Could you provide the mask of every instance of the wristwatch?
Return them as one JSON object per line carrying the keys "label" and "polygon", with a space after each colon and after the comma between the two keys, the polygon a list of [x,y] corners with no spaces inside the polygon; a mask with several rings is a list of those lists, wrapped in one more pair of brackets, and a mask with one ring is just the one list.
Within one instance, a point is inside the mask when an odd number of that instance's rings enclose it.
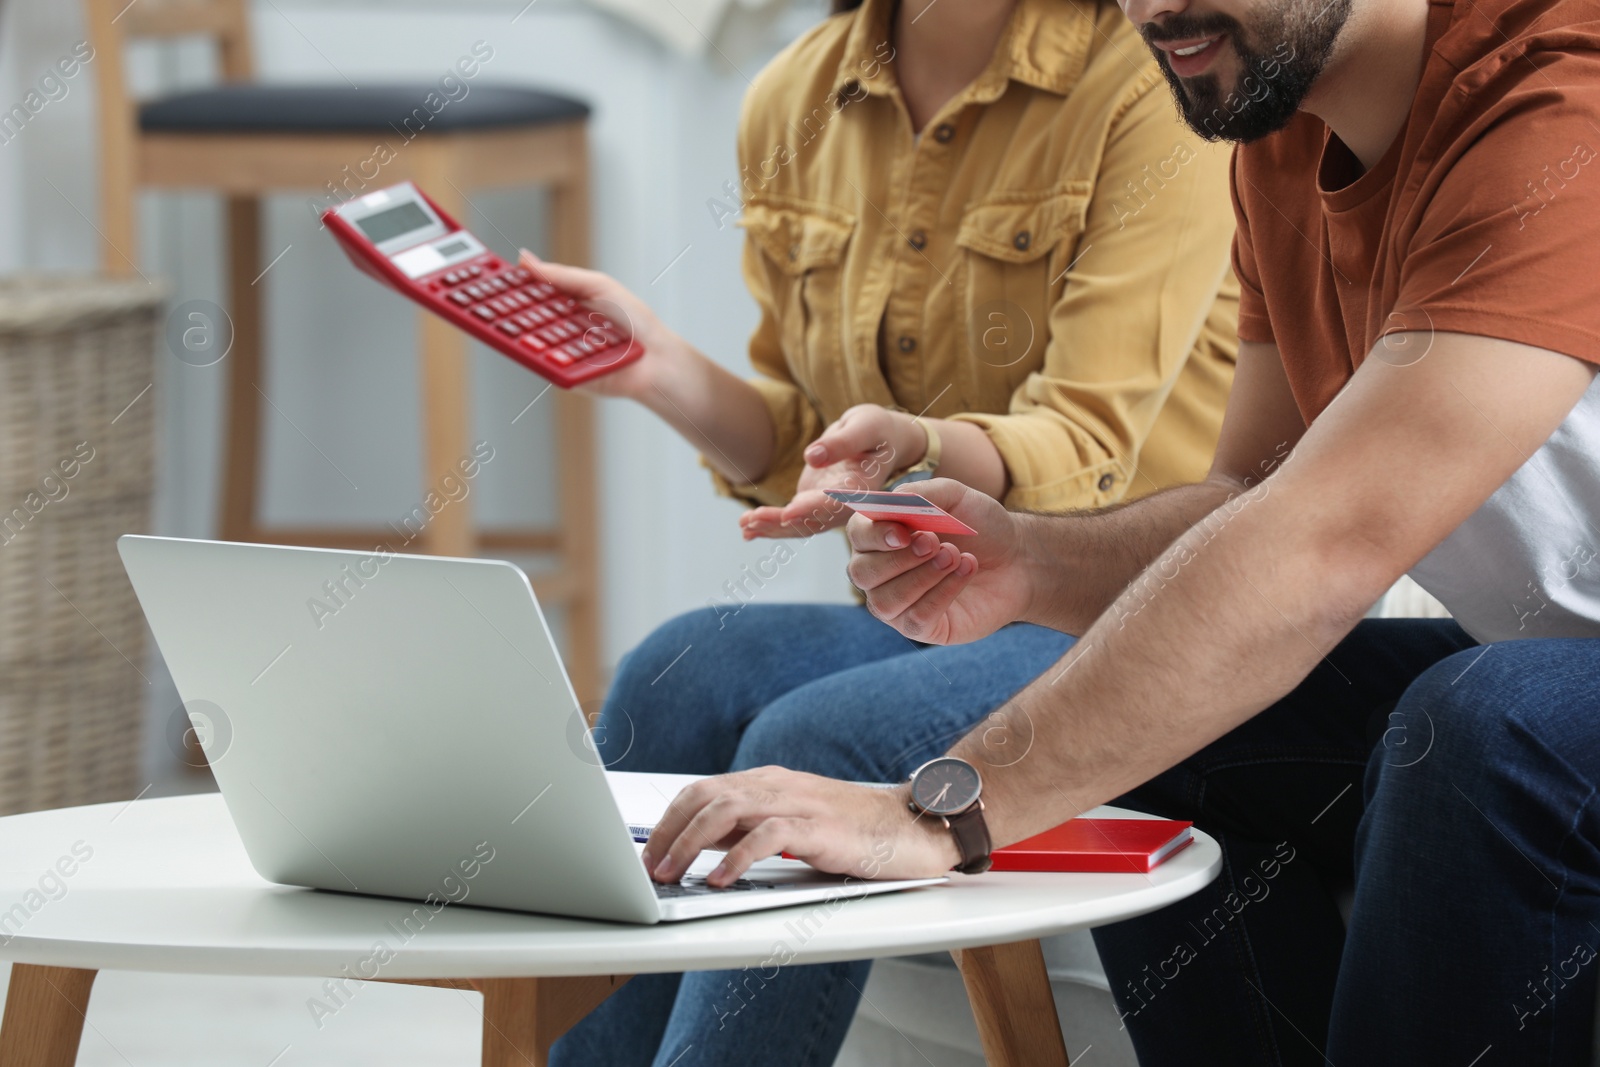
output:
{"label": "wristwatch", "polygon": [[963,874],[981,874],[991,867],[991,840],[983,814],[981,778],[976,768],[965,760],[953,757],[940,757],[925,763],[912,774],[910,781],[911,790],[910,809],[918,814],[936,817],[951,831],[962,860],[953,870]]}
{"label": "wristwatch", "polygon": [[891,476],[887,488],[892,490],[904,484],[931,479],[935,476],[941,458],[942,446],[940,437],[931,424],[919,418],[914,420],[926,432],[927,446],[923,458],[917,463]]}

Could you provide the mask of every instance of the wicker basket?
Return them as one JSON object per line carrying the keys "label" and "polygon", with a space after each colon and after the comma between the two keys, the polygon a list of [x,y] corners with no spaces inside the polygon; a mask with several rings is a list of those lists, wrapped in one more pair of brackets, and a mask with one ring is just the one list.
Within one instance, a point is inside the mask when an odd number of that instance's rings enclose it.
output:
{"label": "wicker basket", "polygon": [[73,277],[0,278],[0,814],[135,796],[145,698],[144,623],[115,549],[118,535],[147,530],[153,485],[155,413],[153,360],[163,292],[145,282]]}

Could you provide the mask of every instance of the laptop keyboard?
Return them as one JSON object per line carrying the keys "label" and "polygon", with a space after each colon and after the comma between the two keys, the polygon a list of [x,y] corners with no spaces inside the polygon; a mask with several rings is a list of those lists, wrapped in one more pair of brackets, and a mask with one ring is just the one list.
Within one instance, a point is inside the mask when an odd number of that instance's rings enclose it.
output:
{"label": "laptop keyboard", "polygon": [[654,889],[659,898],[677,898],[693,896],[704,896],[743,891],[762,890],[779,890],[787,888],[815,888],[796,884],[744,879],[739,879],[727,886],[720,888],[709,885],[703,877],[686,876],[679,883],[673,884],[654,883]]}

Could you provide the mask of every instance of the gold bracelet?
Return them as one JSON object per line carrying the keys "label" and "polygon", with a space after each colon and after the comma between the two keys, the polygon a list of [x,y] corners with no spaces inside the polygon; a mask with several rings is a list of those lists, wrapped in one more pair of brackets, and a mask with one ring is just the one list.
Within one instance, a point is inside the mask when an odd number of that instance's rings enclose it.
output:
{"label": "gold bracelet", "polygon": [[920,418],[915,418],[914,422],[922,427],[926,435],[927,443],[924,455],[920,461],[892,475],[888,484],[889,489],[905,483],[926,480],[935,477],[942,455],[942,441],[932,424]]}

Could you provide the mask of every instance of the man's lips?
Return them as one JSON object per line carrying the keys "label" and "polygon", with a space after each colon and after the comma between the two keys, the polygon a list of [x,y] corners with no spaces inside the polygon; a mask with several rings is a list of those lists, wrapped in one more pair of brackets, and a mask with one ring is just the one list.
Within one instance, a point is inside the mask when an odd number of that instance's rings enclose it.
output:
{"label": "man's lips", "polygon": [[1226,38],[1226,33],[1213,36],[1181,40],[1152,42],[1153,46],[1164,53],[1173,72],[1180,78],[1192,78],[1204,73],[1212,64],[1221,51],[1221,47]]}

